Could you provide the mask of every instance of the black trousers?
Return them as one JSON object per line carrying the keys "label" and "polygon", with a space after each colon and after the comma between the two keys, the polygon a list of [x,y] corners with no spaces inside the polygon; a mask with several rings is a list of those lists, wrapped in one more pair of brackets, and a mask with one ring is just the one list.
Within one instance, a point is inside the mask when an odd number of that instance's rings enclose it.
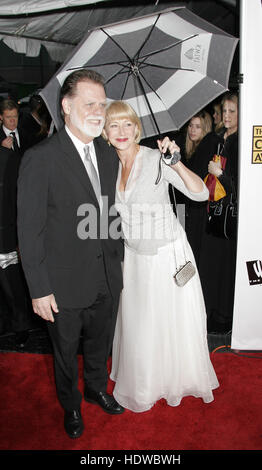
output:
{"label": "black trousers", "polygon": [[4,331],[20,332],[29,329],[33,323],[33,312],[30,299],[21,265],[17,264],[10,265],[4,269],[0,268],[0,289],[8,309],[8,313],[6,313],[5,318],[1,318],[0,322]]}
{"label": "black trousers", "polygon": [[117,311],[118,299],[113,299],[107,285],[106,280],[101,280],[98,286],[95,303],[85,308],[67,308],[59,306],[59,314],[54,313],[55,323],[48,322],[48,329],[53,346],[54,354],[55,378],[58,398],[62,407],[69,411],[80,408],[82,397],[78,387],[78,359],[77,354],[80,338],[82,333],[83,341],[84,383],[89,388],[96,391],[106,391],[108,379],[107,362],[111,349]]}

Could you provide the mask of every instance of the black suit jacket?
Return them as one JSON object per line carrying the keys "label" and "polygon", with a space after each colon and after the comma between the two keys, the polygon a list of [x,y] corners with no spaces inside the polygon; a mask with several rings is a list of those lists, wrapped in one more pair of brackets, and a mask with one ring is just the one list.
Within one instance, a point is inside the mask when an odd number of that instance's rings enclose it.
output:
{"label": "black suit jacket", "polygon": [[21,160],[17,153],[4,147],[0,146],[0,253],[8,253],[15,250],[17,247],[17,230],[16,219],[17,213],[16,209],[17,205],[16,203],[17,199],[17,182],[19,166]]}
{"label": "black suit jacket", "polygon": [[[29,148],[30,144],[29,137],[26,131],[19,127],[18,125],[19,140],[20,146],[20,150],[19,154],[22,156],[27,149]],[[1,125],[0,130],[0,145],[2,145],[2,142],[7,136],[4,131]]]}
{"label": "black suit jacket", "polygon": [[[101,238],[99,234],[94,239],[81,239],[78,235],[79,224],[87,215],[84,204],[92,204],[93,208],[99,209],[93,188],[81,159],[67,132],[64,129],[25,153],[21,163],[18,184],[18,237],[22,263],[32,298],[39,298],[53,293],[59,306],[74,308],[85,307],[94,301],[96,287],[101,278],[105,266],[106,274],[112,295],[118,295],[122,287],[121,260],[123,256],[122,239]],[[118,159],[114,150],[100,137],[94,141],[98,163],[102,195],[108,196],[109,208],[115,203],[115,189],[118,167]],[[113,214],[108,221],[107,226],[118,218]]]}

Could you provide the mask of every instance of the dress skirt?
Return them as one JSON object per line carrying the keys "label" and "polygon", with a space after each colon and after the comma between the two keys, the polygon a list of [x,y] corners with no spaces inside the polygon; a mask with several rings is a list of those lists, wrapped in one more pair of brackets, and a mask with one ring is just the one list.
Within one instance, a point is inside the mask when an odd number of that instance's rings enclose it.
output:
{"label": "dress skirt", "polygon": [[198,273],[183,287],[177,286],[173,278],[176,268],[178,254],[195,263],[191,248],[183,231],[181,238],[176,241],[176,258],[174,252],[174,243],[161,247],[155,255],[139,254],[126,246],[123,270],[124,288],[122,292],[113,345],[111,379],[116,382],[113,394],[116,400],[124,407],[135,412],[143,412],[148,410],[159,400],[164,398],[170,406],[178,406],[184,396],[193,396],[209,403],[214,399],[212,390],[219,386],[210,358],[207,341],[206,320],[205,307]]}

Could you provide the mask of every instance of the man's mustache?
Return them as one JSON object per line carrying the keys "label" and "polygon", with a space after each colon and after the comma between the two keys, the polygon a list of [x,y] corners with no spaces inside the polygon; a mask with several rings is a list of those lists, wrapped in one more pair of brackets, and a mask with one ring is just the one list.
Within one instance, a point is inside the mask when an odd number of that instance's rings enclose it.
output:
{"label": "man's mustache", "polygon": [[93,120],[97,120],[104,124],[105,120],[105,118],[100,116],[89,116],[85,119],[88,121]]}

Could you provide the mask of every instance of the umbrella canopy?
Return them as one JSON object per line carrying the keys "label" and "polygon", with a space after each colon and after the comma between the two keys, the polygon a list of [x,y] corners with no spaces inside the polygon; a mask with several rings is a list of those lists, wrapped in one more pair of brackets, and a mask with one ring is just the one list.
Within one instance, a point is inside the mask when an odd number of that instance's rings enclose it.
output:
{"label": "umbrella canopy", "polygon": [[57,128],[61,127],[62,123],[59,107],[59,91],[64,80],[74,70],[81,68],[94,69],[104,76],[107,96],[109,100],[125,100],[133,107],[141,119],[144,138],[178,129],[196,113],[218,96],[228,89],[228,83],[231,65],[238,40],[202,19],[183,7],[177,7],[150,15],[94,29],[89,32],[74,52],[42,91],[42,96],[46,102]]}

